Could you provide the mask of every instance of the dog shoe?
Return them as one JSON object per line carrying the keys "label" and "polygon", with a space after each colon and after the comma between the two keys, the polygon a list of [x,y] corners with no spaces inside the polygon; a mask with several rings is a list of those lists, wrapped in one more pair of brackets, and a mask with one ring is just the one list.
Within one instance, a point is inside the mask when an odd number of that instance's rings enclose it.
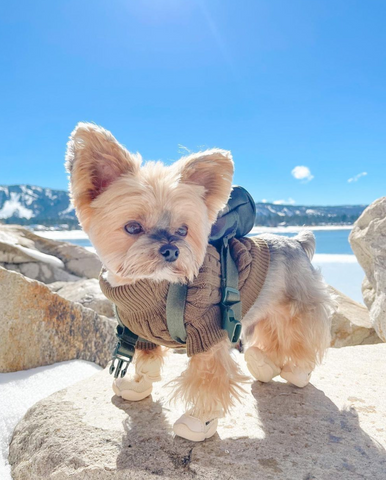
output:
{"label": "dog shoe", "polygon": [[216,418],[206,421],[204,421],[198,418],[194,417],[188,413],[185,413],[176,421],[173,427],[173,430],[175,434],[185,439],[195,442],[199,442],[212,437],[216,433],[218,424],[218,419]]}
{"label": "dog shoe", "polygon": [[280,368],[275,365],[264,353],[263,351],[256,347],[252,347],[246,350],[244,357],[246,361],[248,369],[254,378],[262,382],[269,382],[275,377],[280,374]]}
{"label": "dog shoe", "polygon": [[287,364],[283,368],[280,375],[283,379],[287,380],[290,383],[300,388],[305,387],[309,382],[311,377],[312,371],[307,372],[306,370],[303,370],[298,367]]}
{"label": "dog shoe", "polygon": [[113,390],[116,395],[126,400],[133,401],[139,401],[147,397],[151,394],[152,390],[152,382],[144,376],[142,376],[139,381],[129,377],[126,377],[115,379],[113,383]]}

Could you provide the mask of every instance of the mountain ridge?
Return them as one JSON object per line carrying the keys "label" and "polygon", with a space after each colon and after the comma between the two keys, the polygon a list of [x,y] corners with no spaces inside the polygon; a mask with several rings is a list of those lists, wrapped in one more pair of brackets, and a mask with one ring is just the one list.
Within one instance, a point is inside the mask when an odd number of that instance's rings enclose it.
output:
{"label": "mountain ridge", "polygon": [[[26,225],[39,224],[50,226],[64,224],[71,228],[78,226],[78,221],[67,191],[40,187],[27,184],[0,186],[0,223],[17,223]],[[368,205],[319,206],[291,205],[256,202],[256,225],[268,226],[299,225],[345,225],[354,223]]]}

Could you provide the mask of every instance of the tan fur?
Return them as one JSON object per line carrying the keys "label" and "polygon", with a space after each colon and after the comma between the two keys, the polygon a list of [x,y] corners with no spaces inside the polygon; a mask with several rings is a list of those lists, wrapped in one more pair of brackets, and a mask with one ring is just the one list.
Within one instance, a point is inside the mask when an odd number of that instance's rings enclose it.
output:
{"label": "tan fur", "polygon": [[243,374],[239,366],[230,354],[230,342],[227,340],[216,345],[207,352],[196,355],[191,358],[187,368],[172,384],[176,387],[173,395],[174,399],[178,399],[183,401],[187,407],[192,409],[192,415],[201,418],[208,418],[212,416],[220,416],[229,412],[230,408],[234,405],[234,400],[241,401],[241,395],[244,391],[241,385],[250,381],[248,377]]}
{"label": "tan fur", "polygon": [[[318,320],[324,317],[328,323],[328,315],[321,315],[316,311],[297,311],[290,302],[280,305],[272,306],[267,314],[266,318],[261,320],[255,325],[253,334],[247,344],[247,349],[251,346],[255,346],[263,350],[273,363],[281,368],[286,364],[295,365],[307,371],[312,371],[317,364],[321,362],[326,349],[329,345],[330,341],[329,330],[329,326]],[[311,318],[314,314],[315,318]]]}
{"label": "tan fur", "polygon": [[[72,134],[68,146],[66,167],[70,174],[72,199],[83,228],[89,236],[99,256],[117,284],[132,282],[141,278],[166,279],[173,282],[185,282],[194,278],[204,258],[210,228],[218,212],[225,204],[230,194],[233,171],[233,162],[230,153],[215,149],[183,158],[170,167],[158,162],[148,162],[140,169],[140,157],[130,153],[106,130],[91,124],[79,124]],[[177,244],[182,253],[178,261],[167,266],[158,253],[160,245],[165,242],[155,242],[152,235],[156,229],[165,229],[172,233],[184,224],[189,225],[188,237],[178,239]],[[143,225],[146,235],[131,237],[123,230],[126,223],[135,220]]]}
{"label": "tan fur", "polygon": [[134,380],[138,381],[141,379],[143,371],[146,367],[146,363],[156,361],[159,365],[161,369],[164,364],[164,360],[169,350],[161,347],[157,347],[157,348],[149,350],[135,350],[134,361],[135,371]]}

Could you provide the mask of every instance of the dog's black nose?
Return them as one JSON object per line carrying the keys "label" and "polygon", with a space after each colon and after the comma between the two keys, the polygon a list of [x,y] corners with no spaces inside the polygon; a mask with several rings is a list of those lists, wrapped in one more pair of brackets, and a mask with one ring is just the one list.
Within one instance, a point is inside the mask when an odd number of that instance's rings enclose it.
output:
{"label": "dog's black nose", "polygon": [[173,262],[176,261],[179,255],[179,250],[175,245],[169,244],[165,244],[167,245],[164,245],[160,248],[159,253],[163,256],[165,260],[169,262]]}

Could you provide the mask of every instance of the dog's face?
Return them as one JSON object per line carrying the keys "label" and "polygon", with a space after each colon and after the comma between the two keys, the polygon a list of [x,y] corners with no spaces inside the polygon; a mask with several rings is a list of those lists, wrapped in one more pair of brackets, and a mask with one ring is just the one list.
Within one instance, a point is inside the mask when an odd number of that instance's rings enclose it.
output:
{"label": "dog's face", "polygon": [[80,123],[70,137],[66,158],[66,168],[70,175],[70,186],[73,202],[82,227],[89,236],[102,262],[118,284],[149,278],[174,282],[191,281],[197,273],[204,259],[211,226],[230,195],[233,172],[233,162],[229,152],[215,149],[188,156],[167,167],[159,162],[149,162],[141,166],[141,157],[128,152],[109,132],[92,124]]}

